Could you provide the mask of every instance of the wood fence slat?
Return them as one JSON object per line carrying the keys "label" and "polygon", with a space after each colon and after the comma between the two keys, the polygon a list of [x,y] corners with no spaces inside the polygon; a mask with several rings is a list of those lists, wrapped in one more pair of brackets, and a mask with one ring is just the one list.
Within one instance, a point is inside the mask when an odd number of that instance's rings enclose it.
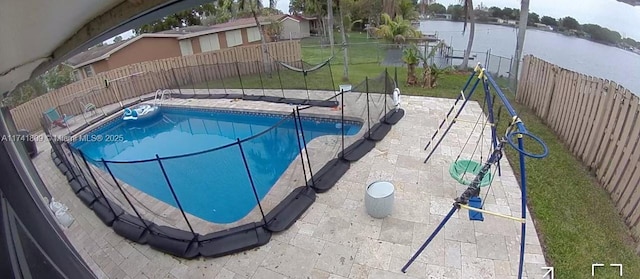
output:
{"label": "wood fence slat", "polygon": [[634,168],[640,166],[640,152],[638,144],[638,138],[640,138],[640,105],[636,102],[640,101],[634,95],[635,117],[632,124],[634,127],[627,140],[623,154],[622,162],[624,163],[624,167],[617,169],[614,179],[609,183],[616,185],[612,197],[616,203],[616,204],[623,212],[628,207],[630,195],[636,192],[638,185],[630,184],[630,182]]}
{"label": "wood fence slat", "polygon": [[569,96],[569,88],[571,84],[573,76],[573,72],[565,71],[560,97],[558,101],[557,108],[558,106],[557,112],[556,119],[553,123],[553,127],[554,131],[559,134],[559,132],[565,119],[568,112],[566,103]]}
{"label": "wood fence slat", "polygon": [[628,100],[624,100],[623,92],[621,87],[617,85],[616,94],[616,100],[614,103],[615,108],[611,117],[603,144],[605,148],[600,148],[603,150],[599,167],[596,171],[596,175],[600,182],[604,184],[604,176],[608,168],[611,163],[611,159],[615,152],[616,148],[616,144],[619,138],[619,135],[624,124],[624,120],[628,111]]}
{"label": "wood fence slat", "polygon": [[573,109],[572,107],[574,103],[573,100],[574,98],[575,88],[577,85],[578,78],[578,74],[574,72],[570,72],[570,79],[565,91],[565,96],[562,108],[562,114],[559,128],[557,132],[559,133],[562,138],[566,141],[567,135],[567,127],[572,119],[573,113]]}
{"label": "wood fence slat", "polygon": [[563,93],[564,87],[566,80],[566,76],[567,72],[563,69],[559,69],[558,77],[556,80],[557,85],[555,86],[553,94],[554,95],[553,100],[549,114],[546,120],[547,125],[549,125],[554,131],[557,122],[558,116],[560,109],[560,104],[563,97]]}
{"label": "wood fence slat", "polygon": [[601,141],[601,135],[607,118],[610,114],[610,104],[611,100],[609,92],[611,88],[610,81],[606,80],[601,80],[601,86],[598,92],[599,98],[598,104],[598,108],[591,132],[590,131],[589,140],[587,144],[586,151],[585,162],[589,168],[593,168],[597,154]]}
{"label": "wood fence slat", "polygon": [[587,94],[585,93],[587,89],[591,82],[590,78],[582,74],[580,78],[581,79],[580,86],[577,92],[577,96],[574,102],[576,102],[576,116],[573,125],[571,125],[570,130],[571,135],[568,139],[568,143],[571,147],[571,151],[575,153],[577,147],[576,142],[579,137],[583,135],[583,131],[579,130],[582,124],[585,119]]}
{"label": "wood fence slat", "polygon": [[639,209],[640,201],[640,183],[640,166],[638,166],[638,162],[636,162],[636,167],[630,180],[628,186],[634,188],[634,191],[632,191],[632,195],[623,205],[622,203],[623,209],[622,214],[625,218],[625,222],[630,225],[634,228],[640,228],[640,207]]}
{"label": "wood fence slat", "polygon": [[608,137],[610,133],[612,118],[616,118],[618,113],[617,108],[617,101],[619,101],[616,92],[617,88],[617,84],[614,82],[610,82],[606,93],[607,97],[606,106],[607,106],[605,115],[601,121],[601,126],[599,129],[599,133],[596,138],[596,145],[594,145],[595,154],[592,161],[590,161],[592,168],[597,171],[600,165],[606,146],[608,143]]}
{"label": "wood fence slat", "polygon": [[604,180],[605,188],[609,190],[610,193],[615,192],[617,185],[610,183],[615,172],[619,174],[621,170],[626,167],[626,161],[622,162],[623,151],[624,151],[629,139],[633,124],[635,123],[636,115],[638,108],[638,104],[637,99],[633,98],[633,94],[629,90],[625,90],[623,97],[624,98],[623,109],[624,113],[621,121],[616,124],[622,126],[621,130],[617,130],[613,138],[612,143],[615,149],[615,153],[611,159],[611,163],[604,175]]}
{"label": "wood fence slat", "polygon": [[540,74],[538,78],[539,88],[539,90],[536,90],[536,94],[534,95],[533,104],[534,111],[538,114],[541,112],[541,100],[545,92],[544,89],[545,88],[547,84],[547,80],[548,68],[547,63],[541,60],[539,61],[540,65]]}
{"label": "wood fence slat", "polygon": [[578,151],[582,160],[586,159],[587,152],[586,152],[588,144],[591,139],[592,132],[594,129],[596,119],[597,120],[596,116],[599,110],[599,103],[601,95],[600,92],[603,80],[601,79],[596,79],[591,88],[590,92],[589,101],[588,100],[589,105],[588,109],[589,113],[585,127],[581,130],[585,132],[580,143],[580,147]]}

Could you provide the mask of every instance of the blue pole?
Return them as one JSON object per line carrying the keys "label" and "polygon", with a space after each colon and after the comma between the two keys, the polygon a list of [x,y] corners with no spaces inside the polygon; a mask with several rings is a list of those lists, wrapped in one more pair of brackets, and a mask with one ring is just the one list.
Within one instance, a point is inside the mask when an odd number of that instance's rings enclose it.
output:
{"label": "blue pole", "polygon": [[[496,92],[496,94],[502,101],[505,106],[511,117],[517,116],[517,114],[507,98],[496,83],[490,73],[486,72],[485,71],[485,75],[493,88]],[[527,130],[523,123],[517,123],[518,128],[520,132],[527,133]]]}
{"label": "blue pole", "polygon": [[[497,130],[496,132],[497,127],[497,123],[494,123],[493,104],[492,96],[490,91],[489,86],[485,80],[483,80],[483,85],[485,93],[485,96],[488,108],[488,120],[491,125],[492,146],[494,150],[496,149],[498,144],[497,141]],[[497,163],[498,173],[499,177],[501,174],[501,170],[500,163],[499,160]]]}
{"label": "blue pole", "polygon": [[401,270],[404,274],[408,268],[417,258],[430,243],[444,226],[449,220],[457,209],[457,206],[454,204],[449,212],[434,231],[432,233],[429,237],[403,267]]}
{"label": "blue pole", "polygon": [[464,86],[461,92],[461,93],[456,99],[453,106],[450,109],[443,120],[442,121],[439,126],[435,133],[433,134],[431,139],[424,148],[425,151],[430,145],[437,135],[439,130],[442,128],[446,121],[446,120],[450,115],[468,87],[472,79],[475,75],[474,71],[469,77]]}
{"label": "blue pole", "polygon": [[[446,135],[450,130],[452,127],[455,120],[453,120],[447,127],[443,134],[436,143],[436,144],[432,149],[424,161],[425,164],[428,161],[442,141]],[[479,83],[480,79],[477,79],[471,90],[468,94],[466,98],[463,102],[461,106],[456,113],[453,119],[456,119],[460,114],[464,108],[466,104],[473,94],[476,88]],[[426,151],[426,146],[425,149]]]}
{"label": "blue pole", "polygon": [[[520,153],[519,158],[521,185],[521,215],[522,219],[526,220],[527,191],[526,177],[525,158],[524,154]],[[521,224],[521,234],[520,253],[518,274],[518,278],[522,278],[524,261],[525,247],[526,221]],[[518,135],[518,145],[520,150],[524,150],[524,145],[522,135]]]}

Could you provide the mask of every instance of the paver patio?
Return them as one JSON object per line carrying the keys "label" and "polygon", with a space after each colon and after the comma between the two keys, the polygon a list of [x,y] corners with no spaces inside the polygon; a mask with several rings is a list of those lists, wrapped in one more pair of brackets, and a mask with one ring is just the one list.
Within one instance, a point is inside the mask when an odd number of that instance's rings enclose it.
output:
{"label": "paver patio", "polygon": [[[404,275],[400,269],[434,229],[450,209],[454,198],[466,188],[449,177],[448,169],[472,130],[473,123],[460,122],[456,124],[430,161],[426,164],[422,162],[428,153],[422,150],[455,100],[409,96],[403,96],[403,107],[407,114],[376,147],[363,158],[352,164],[350,169],[330,191],[318,195],[316,201],[292,227],[283,233],[274,234],[270,242],[259,248],[220,258],[179,259],[123,239],[103,224],[72,192],[63,176],[51,161],[48,143],[38,143],[40,154],[33,160],[43,180],[54,197],[69,207],[69,211],[76,220],[70,227],[63,230],[84,259],[99,278],[466,278],[516,278],[519,258],[520,223],[487,215],[484,222],[469,221],[467,211],[459,211]],[[485,209],[509,215],[520,216],[520,190],[511,168],[504,158],[502,165],[502,176],[496,177],[486,199]],[[375,219],[368,216],[364,208],[365,186],[377,180],[389,180],[396,186],[395,203],[392,215],[383,219]],[[542,278],[545,262],[533,223],[527,219],[527,231],[525,261],[525,273],[528,278]],[[476,102],[470,102],[460,118],[475,121],[482,109]],[[244,101],[238,101],[259,109],[268,110],[277,107],[291,109],[289,105]],[[468,157],[481,133],[477,127],[464,153]],[[483,134],[485,159],[489,149],[488,130]],[[487,188],[483,188],[483,197]]]}

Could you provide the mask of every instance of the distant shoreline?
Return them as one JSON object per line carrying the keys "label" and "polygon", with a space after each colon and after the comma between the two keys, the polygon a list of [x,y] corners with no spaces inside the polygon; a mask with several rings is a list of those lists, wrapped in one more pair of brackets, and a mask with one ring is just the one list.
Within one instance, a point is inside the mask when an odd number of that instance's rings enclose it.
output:
{"label": "distant shoreline", "polygon": [[[616,48],[630,52],[635,54],[640,55],[640,50],[636,51],[617,46],[618,45],[613,45],[582,37],[572,35],[565,32],[561,32],[553,30],[549,30],[548,28],[535,27],[531,26],[527,26],[527,29],[548,32],[563,35],[567,37],[571,37],[581,39],[599,44]],[[494,22],[475,22],[481,24],[499,26],[516,29],[520,27],[517,25],[513,25]],[[463,23],[463,21],[459,21],[438,18],[434,19],[420,19],[420,21],[439,21],[458,22]]]}

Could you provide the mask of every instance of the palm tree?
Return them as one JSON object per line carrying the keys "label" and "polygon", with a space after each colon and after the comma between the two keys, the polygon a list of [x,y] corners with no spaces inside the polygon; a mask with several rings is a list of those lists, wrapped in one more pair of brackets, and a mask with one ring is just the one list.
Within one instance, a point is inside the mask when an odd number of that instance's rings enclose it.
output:
{"label": "palm tree", "polygon": [[519,24],[518,34],[516,48],[514,57],[512,60],[511,70],[509,73],[509,86],[512,91],[516,92],[517,79],[519,67],[519,63],[521,58],[525,38],[525,34],[527,26],[529,10],[529,0],[521,0],[521,4]]}
{"label": "palm tree", "polygon": [[419,62],[419,52],[417,48],[414,44],[412,44],[403,50],[403,55],[402,60],[406,63],[408,68],[407,73],[407,85],[413,85],[417,83],[417,80],[415,72],[416,66]]}
{"label": "palm tree", "polygon": [[423,83],[422,87],[435,88],[437,84],[437,79],[442,72],[443,74],[443,69],[438,68],[438,67],[434,62],[433,64],[433,59],[438,51],[445,47],[444,41],[440,41],[439,43],[434,46],[426,56],[422,52],[418,51],[418,57],[423,64]]}
{"label": "palm tree", "polygon": [[399,44],[405,42],[407,38],[416,38],[421,37],[421,32],[415,29],[412,25],[410,21],[406,20],[401,16],[397,16],[393,20],[388,14],[384,13],[382,15],[383,23],[378,27],[374,28],[374,32],[376,36],[381,37],[386,40],[394,43]]}
{"label": "palm tree", "polygon": [[267,48],[267,43],[264,31],[257,16],[257,10],[259,11],[262,5],[260,0],[239,0],[238,4],[239,10],[249,9],[254,19],[260,35],[261,37],[261,45],[263,56],[264,69],[267,73],[271,73],[271,66],[269,60],[269,56]]}
{"label": "palm tree", "polygon": [[470,25],[469,39],[468,41],[467,48],[464,54],[463,61],[461,67],[464,69],[468,67],[468,62],[473,43],[475,30],[475,19],[473,13],[473,5],[472,0],[460,0],[463,7],[465,17],[463,29],[463,34],[466,30],[467,20],[469,21]]}

